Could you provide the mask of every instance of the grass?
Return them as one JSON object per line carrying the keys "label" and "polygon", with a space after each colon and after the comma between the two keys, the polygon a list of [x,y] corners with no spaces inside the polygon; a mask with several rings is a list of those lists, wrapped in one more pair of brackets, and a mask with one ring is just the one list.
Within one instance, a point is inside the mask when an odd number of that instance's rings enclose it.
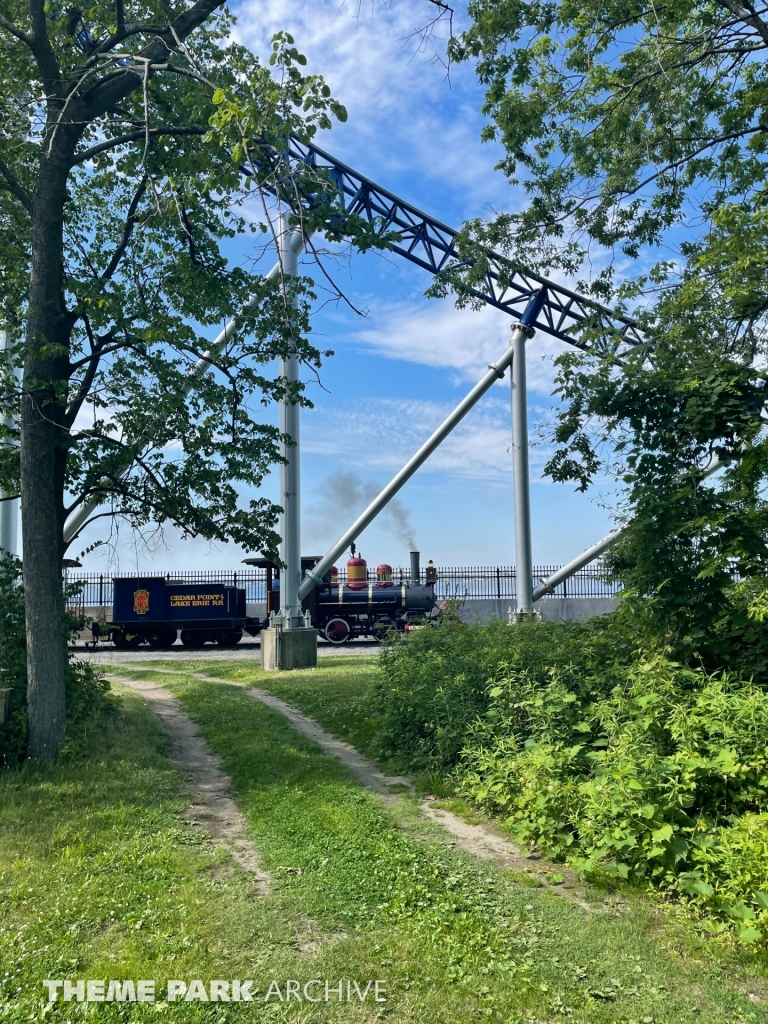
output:
{"label": "grass", "polygon": [[[196,672],[230,682],[260,687],[301,710],[333,734],[345,739],[366,755],[375,756],[376,722],[372,716],[371,689],[377,674],[378,655],[322,656],[316,669],[285,672],[262,672],[257,658],[253,664],[242,660],[221,662],[190,658],[180,662],[141,662],[148,669],[155,666],[182,672]],[[167,684],[172,677],[166,675],[163,682]],[[147,671],[135,670],[143,677]],[[123,665],[119,671],[128,670]],[[158,673],[157,682],[163,678]]]}
{"label": "grass", "polygon": [[[257,658],[252,664],[243,660],[217,661],[186,659],[182,662],[143,662],[147,669],[155,666],[182,672],[196,672],[230,682],[260,687],[301,710],[333,734],[345,739],[366,755],[374,756],[377,725],[372,715],[371,693],[378,671],[378,654],[322,656],[316,669],[285,672],[262,672]],[[165,676],[166,684],[173,677]],[[146,674],[142,667],[140,674]]]}
{"label": "grass", "polygon": [[[418,818],[415,801],[402,800],[394,814],[357,786],[342,767],[292,731],[279,715],[249,699],[240,688],[159,674],[154,678],[173,689],[224,761],[257,844],[280,886],[283,910],[295,929],[306,928],[317,948],[293,977],[384,977],[390,1000],[381,1008],[392,1021],[578,1021],[584,1024],[765,1021],[765,1013],[748,995],[765,996],[761,965],[753,957],[697,939],[677,921],[640,897],[619,900],[590,914],[566,900],[532,887],[516,875],[489,868],[439,842],[438,828]],[[242,665],[189,665],[211,675],[223,674],[260,685],[311,713],[330,730],[348,736],[365,726],[365,691],[371,683],[371,659],[354,666],[348,656],[335,659],[343,685],[330,664],[315,672],[266,675]],[[286,1015],[285,1020],[323,1020],[337,1008],[322,1006],[310,1017]],[[342,708],[332,707],[333,697],[343,697]],[[354,1020],[368,1012],[356,1007]]]}

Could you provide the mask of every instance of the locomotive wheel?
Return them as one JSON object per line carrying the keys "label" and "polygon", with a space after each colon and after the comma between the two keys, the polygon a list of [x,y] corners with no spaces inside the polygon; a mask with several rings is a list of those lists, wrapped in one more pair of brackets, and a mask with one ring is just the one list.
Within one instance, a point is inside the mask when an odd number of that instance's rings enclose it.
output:
{"label": "locomotive wheel", "polygon": [[221,646],[227,647],[234,646],[239,643],[242,638],[243,634],[242,630],[238,629],[231,630],[222,630],[216,634],[216,643]]}
{"label": "locomotive wheel", "polygon": [[181,641],[184,646],[191,647],[202,647],[205,642],[205,638],[201,631],[195,630],[188,630],[186,629],[181,631]]}
{"label": "locomotive wheel", "polygon": [[167,648],[173,645],[176,641],[177,633],[175,629],[166,629],[156,631],[149,636],[149,643],[152,648]]}
{"label": "locomotive wheel", "polygon": [[372,630],[374,636],[380,639],[389,631],[395,631],[397,627],[394,621],[390,618],[379,618],[373,625]]}
{"label": "locomotive wheel", "polygon": [[347,621],[341,618],[333,618],[326,625],[323,632],[327,642],[337,645],[342,644],[350,640],[352,633],[351,627]]}

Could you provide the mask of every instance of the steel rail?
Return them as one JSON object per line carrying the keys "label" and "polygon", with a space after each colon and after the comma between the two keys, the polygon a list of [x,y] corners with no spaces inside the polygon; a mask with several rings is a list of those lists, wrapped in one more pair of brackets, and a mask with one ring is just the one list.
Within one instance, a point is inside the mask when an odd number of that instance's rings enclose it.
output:
{"label": "steel rail", "polygon": [[[385,189],[316,145],[292,138],[280,157],[286,165],[286,178],[294,177],[306,167],[317,173],[319,186],[326,182],[334,186],[341,209],[338,226],[343,232],[343,214],[361,216],[376,227],[379,237],[395,231],[402,239],[391,244],[391,250],[435,276],[454,265],[470,266],[472,262],[462,258],[457,247],[457,231]],[[520,317],[533,295],[544,290],[545,300],[533,325],[536,329],[583,350],[618,353],[647,343],[636,321],[551,280],[516,266],[508,258],[488,249],[484,254],[488,264],[483,287],[471,288],[472,296],[516,318]],[[303,197],[307,205],[326,205],[335,198],[324,189]],[[583,339],[579,336],[588,331],[593,334],[597,328],[600,340]]]}

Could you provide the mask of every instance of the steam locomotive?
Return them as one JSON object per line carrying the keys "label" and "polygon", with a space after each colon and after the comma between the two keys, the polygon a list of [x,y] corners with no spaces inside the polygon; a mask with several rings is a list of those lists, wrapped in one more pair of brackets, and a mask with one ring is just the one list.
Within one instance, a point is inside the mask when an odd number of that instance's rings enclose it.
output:
{"label": "steam locomotive", "polygon": [[[114,578],[113,621],[103,630],[94,622],[91,627],[94,640],[109,639],[118,647],[134,647],[144,643],[160,648],[172,646],[180,630],[182,645],[197,648],[210,641],[227,647],[237,644],[245,633],[255,636],[269,625],[270,615],[280,609],[279,570],[275,563],[263,558],[248,558],[244,564],[265,568],[267,589],[266,619],[246,615],[246,594],[244,589],[220,584],[183,584],[156,577]],[[418,552],[411,552],[411,578],[395,581],[391,565],[383,563],[376,568],[376,580],[369,581],[367,562],[352,550],[352,557],[347,561],[347,583],[339,581],[338,569],[334,566],[302,603],[313,625],[329,643],[339,645],[361,636],[381,637],[390,630],[403,631],[431,619],[437,604],[434,591],[437,574],[431,566],[426,570],[426,582],[421,584]],[[302,572],[313,568],[321,558],[302,558]]]}

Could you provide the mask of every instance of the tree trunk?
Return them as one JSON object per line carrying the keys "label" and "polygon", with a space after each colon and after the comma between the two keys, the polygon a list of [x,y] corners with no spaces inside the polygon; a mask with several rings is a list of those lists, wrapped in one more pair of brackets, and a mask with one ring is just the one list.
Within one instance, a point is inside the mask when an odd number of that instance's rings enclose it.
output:
{"label": "tree trunk", "polygon": [[63,226],[68,169],[66,155],[61,152],[70,141],[60,137],[41,158],[40,176],[32,216],[32,258],[29,299],[29,318],[20,419],[21,495],[28,676],[27,692],[29,732],[28,757],[48,760],[56,758],[66,730],[65,679],[66,654],[63,634],[62,551],[63,490],[66,453],[62,423],[69,358],[70,320],[63,301]]}

